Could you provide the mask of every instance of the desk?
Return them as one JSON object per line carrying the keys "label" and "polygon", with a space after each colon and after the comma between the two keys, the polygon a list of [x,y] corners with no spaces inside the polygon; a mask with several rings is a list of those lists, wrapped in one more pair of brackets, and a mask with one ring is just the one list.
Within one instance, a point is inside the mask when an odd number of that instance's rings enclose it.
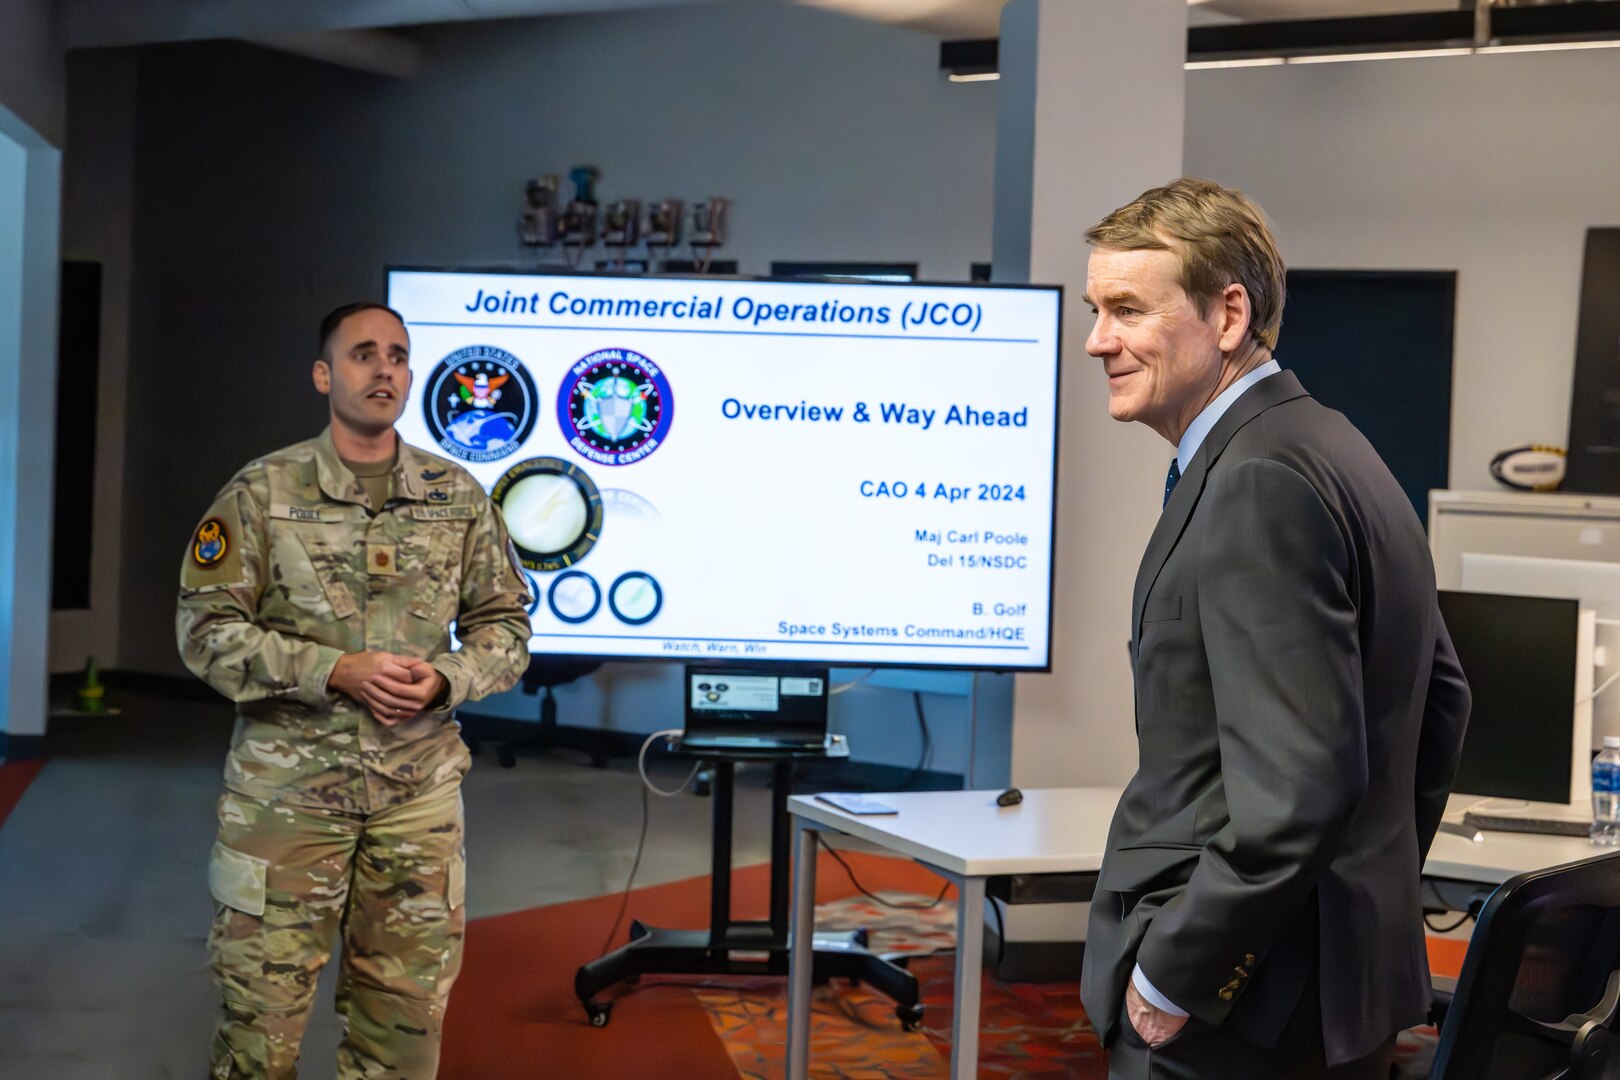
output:
{"label": "desk", "polygon": [[1486,832],[1482,841],[1473,841],[1457,835],[1444,832],[1437,834],[1422,873],[1426,879],[1440,879],[1494,887],[1519,874],[1612,854],[1617,849],[1595,846],[1587,838],[1517,833]]}
{"label": "desk", "polygon": [[[1424,867],[1424,877],[1433,881],[1465,883],[1494,887],[1519,874],[1588,859],[1615,850],[1596,846],[1585,837],[1487,831],[1480,842],[1442,830],[1435,838]],[[1445,822],[1460,824],[1469,809],[1483,808],[1488,812],[1552,818],[1570,817],[1585,818],[1587,806],[1572,807],[1556,804],[1514,803],[1510,800],[1493,800],[1465,794],[1450,795],[1444,816]],[[1489,804],[1506,801],[1512,809],[1496,811]]]}
{"label": "desk", "polygon": [[789,974],[788,1080],[807,1078],[812,977],[811,950],[813,932],[817,834],[839,833],[865,840],[913,859],[958,887],[957,939],[950,1075],[958,1080],[977,1076],[985,879],[999,875],[1098,872],[1114,810],[1122,792],[1118,787],[1026,790],[1022,804],[1002,809],[994,801],[1000,790],[887,793],[875,796],[900,812],[890,816],[854,816],[807,796],[793,796],[787,804],[797,826]]}
{"label": "desk", "polygon": [[[807,1078],[812,974],[809,958],[813,929],[817,833],[830,832],[856,837],[911,858],[958,886],[958,905],[951,1076],[958,1079],[976,1077],[985,878],[998,875],[1095,872],[1100,869],[1108,831],[1122,788],[1096,788],[1028,790],[1019,806],[1000,809],[994,801],[998,791],[953,791],[880,794],[874,797],[900,811],[895,815],[858,817],[803,795],[787,800],[797,828],[789,974],[788,1080]],[[1594,847],[1586,838],[1490,832],[1482,842],[1443,832],[1436,836],[1423,872],[1425,882],[1443,897],[1492,889],[1517,874],[1610,854],[1616,849]],[[1448,820],[1460,820],[1460,812],[1447,814]]]}

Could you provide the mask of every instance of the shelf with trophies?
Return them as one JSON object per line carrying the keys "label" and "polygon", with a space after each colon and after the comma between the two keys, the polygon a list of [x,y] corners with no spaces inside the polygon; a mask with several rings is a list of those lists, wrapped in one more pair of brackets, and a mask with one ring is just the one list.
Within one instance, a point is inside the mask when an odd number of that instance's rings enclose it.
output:
{"label": "shelf with trophies", "polygon": [[[737,274],[737,261],[716,259],[716,253],[726,245],[729,199],[713,196],[690,204],[676,197],[654,200],[618,199],[602,205],[595,192],[601,174],[595,167],[581,165],[568,171],[573,196],[562,203],[560,175],[548,174],[526,181],[524,199],[525,205],[517,223],[518,238],[526,252],[538,253],[546,266],[546,253],[557,252],[561,259],[550,264],[574,269],[651,274]],[[600,257],[590,257],[599,248]]]}

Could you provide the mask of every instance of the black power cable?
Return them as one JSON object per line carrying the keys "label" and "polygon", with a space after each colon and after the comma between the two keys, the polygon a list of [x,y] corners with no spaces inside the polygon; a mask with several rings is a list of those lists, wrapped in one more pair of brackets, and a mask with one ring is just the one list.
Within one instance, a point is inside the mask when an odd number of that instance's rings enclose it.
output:
{"label": "black power cable", "polygon": [[661,737],[677,734],[672,731],[660,731],[649,735],[642,745],[638,758],[638,772],[641,782],[641,821],[635,856],[622,894],[619,908],[599,956],[605,956],[612,948],[613,940],[626,913],[629,900],[644,852],[650,824],[650,806],[649,793],[655,793],[664,797],[675,797],[687,789],[702,763],[697,762],[679,788],[667,791],[654,787],[646,771],[646,755],[652,744]]}
{"label": "black power cable", "polygon": [[1456,922],[1446,927],[1437,927],[1430,921],[1431,915],[1424,914],[1423,919],[1426,927],[1436,933],[1449,933],[1459,929],[1474,918],[1474,914],[1463,912]]}
{"label": "black power cable", "polygon": [[650,800],[648,787],[644,782],[641,786],[641,818],[640,831],[635,854],[625,887],[622,892],[619,908],[598,957],[606,956],[612,950],[614,939],[627,911],[628,904],[645,847],[650,821]]}
{"label": "black power cable", "polygon": [[920,737],[922,745],[917,765],[912,769],[908,776],[897,785],[897,790],[909,790],[923,775],[931,764],[933,755],[933,744],[931,734],[924,711],[921,692],[913,691],[914,713],[919,726]]}
{"label": "black power cable", "polygon": [[862,885],[849,865],[838,850],[828,843],[824,836],[818,832],[816,836],[818,844],[829,853],[841,866],[858,892],[870,900],[882,906],[895,910],[910,910],[921,911],[933,909],[942,902],[946,893],[952,884],[947,881],[938,895],[932,902],[919,904],[901,903],[886,900],[874,894]]}

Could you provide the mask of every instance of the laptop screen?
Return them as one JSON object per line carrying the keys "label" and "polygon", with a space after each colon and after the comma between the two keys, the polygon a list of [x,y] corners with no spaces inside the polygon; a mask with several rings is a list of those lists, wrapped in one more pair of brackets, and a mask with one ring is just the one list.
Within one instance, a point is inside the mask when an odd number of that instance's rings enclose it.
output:
{"label": "laptop screen", "polygon": [[689,666],[686,670],[686,738],[743,735],[811,742],[820,741],[826,733],[828,671],[824,668],[796,669],[790,673],[730,668]]}

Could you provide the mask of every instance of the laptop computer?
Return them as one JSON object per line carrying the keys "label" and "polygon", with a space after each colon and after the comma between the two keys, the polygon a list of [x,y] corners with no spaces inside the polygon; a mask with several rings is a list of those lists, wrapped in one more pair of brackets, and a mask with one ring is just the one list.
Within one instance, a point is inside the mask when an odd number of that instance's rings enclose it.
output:
{"label": "laptop computer", "polygon": [[685,668],[685,729],[679,744],[682,749],[749,750],[803,750],[827,746],[828,669],[824,667],[796,667],[792,669],[750,669],[739,666],[689,665]]}

